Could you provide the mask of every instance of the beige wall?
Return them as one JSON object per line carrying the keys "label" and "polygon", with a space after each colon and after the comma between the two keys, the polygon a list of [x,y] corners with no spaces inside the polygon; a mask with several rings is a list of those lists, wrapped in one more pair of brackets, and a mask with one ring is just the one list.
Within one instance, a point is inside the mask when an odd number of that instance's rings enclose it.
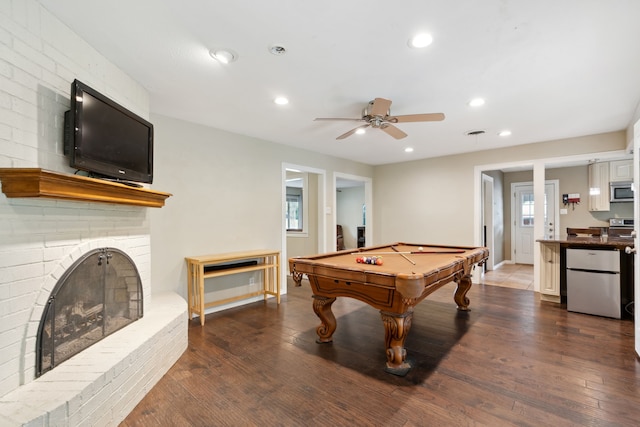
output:
{"label": "beige wall", "polygon": [[154,188],[174,194],[163,209],[151,209],[152,293],[173,290],[186,297],[186,277],[184,256],[264,248],[287,249],[282,247],[282,163],[308,166],[326,172],[318,186],[325,186],[327,193],[324,209],[319,205],[318,223],[326,223],[327,250],[334,248],[333,211],[333,172],[373,178],[373,240],[371,244],[398,241],[474,245],[474,166],[549,157],[549,152],[557,156],[618,150],[625,148],[624,132],[555,141],[374,167],[223,131],[158,115],[152,115],[156,136]]}
{"label": "beige wall", "polygon": [[[154,180],[153,188],[174,194],[162,209],[150,209],[151,220],[152,272],[152,293],[174,290],[186,298],[186,268],[184,257],[188,256],[267,248],[287,251],[283,246],[283,178],[282,174],[283,164],[302,165],[325,172],[324,181],[317,184],[321,187],[326,186],[327,196],[326,205],[333,213],[333,172],[368,177],[373,177],[373,166],[328,156],[158,115],[152,115],[151,120],[155,127]],[[317,222],[327,221],[326,239],[329,246],[335,241],[335,231],[328,225],[333,223],[330,214],[322,218],[318,215]],[[209,288],[230,287],[230,282],[248,282],[250,278],[229,276],[228,280],[220,280]],[[315,211],[324,211],[320,205]]]}
{"label": "beige wall", "polygon": [[402,163],[375,167],[374,186],[374,243],[390,242],[399,240],[426,243],[474,245],[474,203],[475,181],[474,170],[477,166],[526,161],[583,154],[623,150],[626,146],[625,131],[609,133],[526,145]]}

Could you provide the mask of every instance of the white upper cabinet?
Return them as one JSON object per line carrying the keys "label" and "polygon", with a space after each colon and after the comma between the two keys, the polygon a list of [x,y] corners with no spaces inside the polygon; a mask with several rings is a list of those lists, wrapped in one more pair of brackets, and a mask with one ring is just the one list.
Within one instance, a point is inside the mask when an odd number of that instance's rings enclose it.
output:
{"label": "white upper cabinet", "polygon": [[609,169],[611,182],[628,181],[633,181],[633,161],[630,159],[628,160],[611,161]]}
{"label": "white upper cabinet", "polygon": [[589,193],[589,211],[609,211],[610,209],[609,187],[610,175],[610,162],[601,162],[599,163],[593,163],[588,165]]}

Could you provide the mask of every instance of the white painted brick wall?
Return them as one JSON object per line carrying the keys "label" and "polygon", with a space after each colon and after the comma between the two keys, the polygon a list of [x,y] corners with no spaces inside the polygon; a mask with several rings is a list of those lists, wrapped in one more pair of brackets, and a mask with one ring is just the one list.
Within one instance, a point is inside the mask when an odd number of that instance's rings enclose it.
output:
{"label": "white painted brick wall", "polygon": [[[122,343],[103,355],[98,365],[114,365],[97,376],[67,361],[44,375],[53,378],[66,373],[65,383],[42,385],[44,376],[35,381],[35,349],[38,326],[48,296],[63,273],[77,259],[90,250],[106,246],[121,249],[132,258],[141,276],[143,286],[145,319],[152,311],[150,273],[150,227],[147,208],[92,203],[31,199],[8,199],[0,193],[0,397],[0,425],[12,425],[23,418],[28,425],[72,425],[86,422],[90,415],[105,425],[114,423],[114,413],[122,420],[135,404],[168,368],[165,361],[160,367],[143,358],[151,354],[151,361],[175,358],[186,346],[186,312],[176,324],[164,325],[168,337],[179,344],[169,344],[158,337],[141,339],[142,334],[124,343],[124,347],[143,344],[144,350],[129,348],[131,355],[120,355],[120,362],[114,362],[109,355],[122,350]],[[73,173],[62,150],[63,113],[68,108],[71,81],[77,78],[142,116],[148,118],[148,94],[143,87],[121,71],[33,0],[0,0],[0,167],[38,167],[65,173]],[[6,397],[17,394],[27,398],[28,405],[8,402]],[[108,408],[103,404],[109,400],[122,403],[120,408]],[[21,416],[10,415],[12,408]],[[153,332],[142,329],[137,334]],[[56,393],[46,392],[48,386]]]}
{"label": "white painted brick wall", "polygon": [[141,319],[101,341],[30,383],[0,398],[0,426],[37,425],[116,425],[121,422],[169,368],[176,362],[187,346],[187,306],[185,301],[175,293],[158,295],[153,308]]}

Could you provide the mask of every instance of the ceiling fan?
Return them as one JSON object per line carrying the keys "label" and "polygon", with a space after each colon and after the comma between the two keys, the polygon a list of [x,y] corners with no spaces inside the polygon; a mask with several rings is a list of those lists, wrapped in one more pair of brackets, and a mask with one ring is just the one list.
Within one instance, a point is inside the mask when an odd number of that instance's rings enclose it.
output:
{"label": "ceiling fan", "polygon": [[376,98],[372,101],[363,109],[362,118],[316,118],[315,121],[337,120],[352,121],[360,121],[365,123],[337,137],[337,140],[345,139],[355,133],[360,129],[364,129],[368,127],[378,128],[397,139],[401,139],[407,136],[407,134],[395,126],[393,126],[397,123],[435,121],[443,121],[445,117],[443,113],[434,113],[392,116],[390,114],[390,106],[393,101],[382,98]]}

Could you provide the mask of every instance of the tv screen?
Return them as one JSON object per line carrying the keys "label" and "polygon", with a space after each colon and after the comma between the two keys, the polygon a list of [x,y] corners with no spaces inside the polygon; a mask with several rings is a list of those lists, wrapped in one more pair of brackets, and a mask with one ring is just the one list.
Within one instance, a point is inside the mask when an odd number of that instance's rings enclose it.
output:
{"label": "tv screen", "polygon": [[127,182],[153,183],[153,125],[80,81],[74,80],[71,86],[70,110],[65,114],[65,153],[70,154],[70,166],[82,170],[89,172],[89,176]]}

